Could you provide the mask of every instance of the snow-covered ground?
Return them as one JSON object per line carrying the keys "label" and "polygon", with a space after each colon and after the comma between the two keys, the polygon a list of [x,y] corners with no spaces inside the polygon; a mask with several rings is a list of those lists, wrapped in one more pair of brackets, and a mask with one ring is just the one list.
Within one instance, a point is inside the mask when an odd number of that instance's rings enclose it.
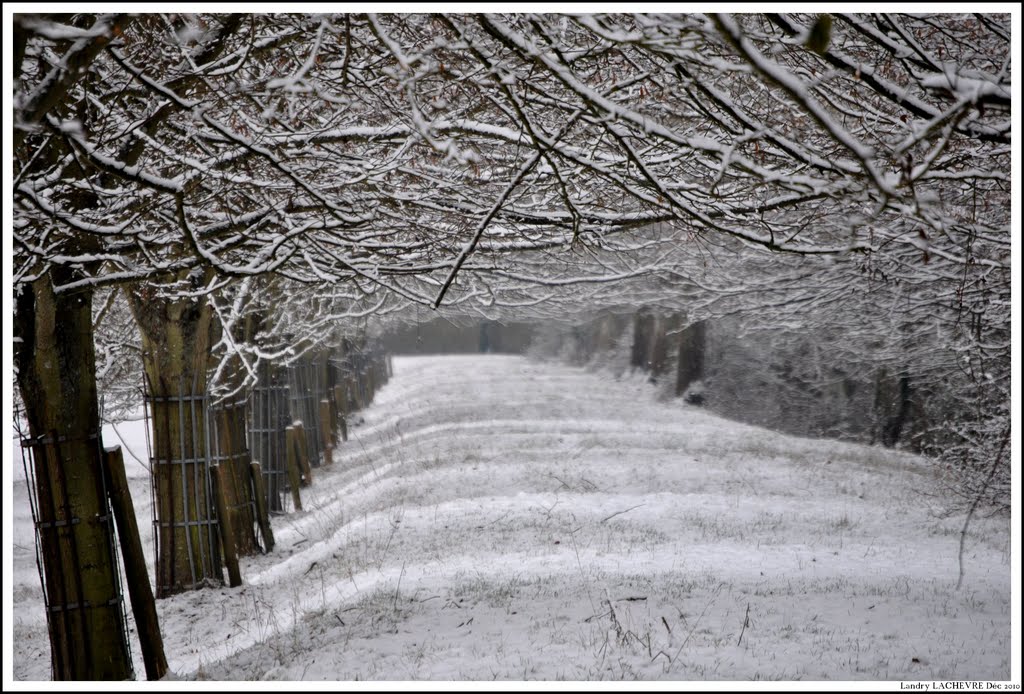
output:
{"label": "snow-covered ground", "polygon": [[[169,662],[175,677],[188,679],[377,680],[687,679],[692,680],[1004,680],[1010,677],[1010,539],[1007,519],[976,517],[970,531],[964,587],[955,591],[960,516],[942,516],[941,488],[922,459],[885,449],[795,438],[727,421],[678,402],[659,403],[648,384],[507,356],[396,357],[394,374],[328,468],[314,470],[314,486],[302,491],[305,510],[274,518],[277,548],[269,555],[242,560],[243,587],[196,591],[157,603]],[[17,679],[48,679],[49,655],[25,486],[20,470],[14,488],[14,674]],[[152,527],[147,470],[126,454],[141,528]],[[117,427],[129,446],[145,457],[141,421]]]}

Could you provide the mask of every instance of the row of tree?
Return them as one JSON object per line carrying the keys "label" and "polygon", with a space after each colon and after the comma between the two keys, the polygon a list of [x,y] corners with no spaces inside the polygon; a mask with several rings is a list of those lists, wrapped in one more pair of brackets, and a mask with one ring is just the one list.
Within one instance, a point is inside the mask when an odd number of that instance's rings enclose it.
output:
{"label": "row of tree", "polygon": [[[287,363],[318,344],[333,344],[368,316],[407,321],[414,303],[495,317],[515,313],[535,319],[632,302],[692,315],[753,315],[795,337],[810,323],[828,339],[821,345],[859,365],[891,360],[893,373],[918,356],[931,383],[955,376],[970,385],[950,407],[946,453],[982,469],[1008,458],[1010,338],[1010,24],[1008,15],[421,15],[70,14],[13,16],[15,370],[30,435],[53,438],[57,452],[47,464],[68,474],[67,519],[104,516],[97,377],[114,382],[126,367],[123,355],[138,350],[150,397],[169,404],[207,392],[223,398],[251,389],[262,364]],[[175,455],[187,459],[192,439],[178,434]],[[104,407],[115,416],[117,388],[105,389]],[[119,676],[100,669],[55,676]]]}
{"label": "row of tree", "polygon": [[972,451],[970,459],[961,457],[961,450],[945,448],[956,439],[950,429],[969,426],[977,413],[963,403],[991,396],[947,360],[943,345],[932,339],[918,351],[907,349],[904,343],[886,344],[880,339],[875,350],[856,351],[841,342],[850,337],[823,323],[804,322],[798,332],[759,320],[756,315],[731,315],[694,320],[681,311],[662,308],[622,306],[618,311],[606,310],[593,317],[578,316],[576,322],[551,322],[539,328],[529,351],[534,357],[559,360],[620,376],[630,372],[644,372],[662,397],[679,397],[730,418],[804,436],[835,438],[901,448],[932,457],[948,494],[942,501],[947,510],[965,509],[978,499],[992,510],[1008,513],[1011,505],[1011,467],[1008,453],[985,459],[985,450]]}

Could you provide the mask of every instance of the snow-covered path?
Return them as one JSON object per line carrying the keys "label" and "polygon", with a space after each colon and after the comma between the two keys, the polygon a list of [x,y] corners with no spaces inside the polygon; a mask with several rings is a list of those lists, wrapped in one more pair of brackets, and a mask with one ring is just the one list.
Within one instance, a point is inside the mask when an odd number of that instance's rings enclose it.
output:
{"label": "snow-covered path", "polygon": [[[679,402],[659,403],[647,384],[506,356],[395,358],[395,374],[327,468],[314,470],[314,486],[303,490],[304,511],[274,518],[277,547],[270,555],[243,560],[244,587],[211,589],[163,600],[158,605],[171,668],[178,677],[228,679],[722,679],[874,679],[1007,679],[1010,666],[1010,538],[1005,520],[979,518],[969,539],[966,587],[955,592],[960,516],[941,518],[938,482],[920,458],[878,448],[794,438],[726,421]],[[32,586],[32,552],[15,552],[16,587],[25,598],[15,629],[15,678],[47,678],[45,623]],[[135,470],[140,525],[146,528],[150,513],[143,469]],[[15,543],[30,549],[32,529],[19,523]],[[15,499],[23,503],[24,485],[16,482]]]}

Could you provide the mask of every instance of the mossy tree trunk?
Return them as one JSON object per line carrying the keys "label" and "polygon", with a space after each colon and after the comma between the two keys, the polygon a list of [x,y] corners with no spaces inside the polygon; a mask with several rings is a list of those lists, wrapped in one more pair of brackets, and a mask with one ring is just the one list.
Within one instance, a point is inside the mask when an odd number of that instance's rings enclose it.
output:
{"label": "mossy tree trunk", "polygon": [[152,457],[157,527],[157,597],[164,597],[223,580],[209,468],[206,391],[212,311],[204,297],[172,298],[161,294],[151,285],[141,285],[127,292],[135,319],[140,329],[152,427]]}
{"label": "mossy tree trunk", "polygon": [[33,446],[36,512],[51,650],[52,675],[55,680],[124,680],[133,676],[123,616],[122,596],[117,573],[112,521],[104,478],[95,374],[91,289],[55,294],[53,288],[72,279],[70,270],[55,268],[23,290],[16,300],[14,357],[31,438],[39,442]]}

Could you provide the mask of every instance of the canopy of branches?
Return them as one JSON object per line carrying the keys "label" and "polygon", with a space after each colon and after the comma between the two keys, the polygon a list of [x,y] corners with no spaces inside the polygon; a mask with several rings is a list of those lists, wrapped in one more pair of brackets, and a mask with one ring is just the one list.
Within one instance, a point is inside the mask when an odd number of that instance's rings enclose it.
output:
{"label": "canopy of branches", "polygon": [[228,323],[244,313],[252,295],[267,296],[283,323],[271,333],[295,332],[297,323],[313,336],[340,316],[387,312],[408,302],[555,315],[638,302],[685,309],[693,315],[745,311],[786,331],[825,324],[850,357],[895,344],[882,358],[900,362],[951,344],[935,374],[978,368],[975,379],[1009,388],[1011,83],[1009,14],[879,14],[820,15],[584,14],[141,14],[15,15],[14,20],[14,290],[56,266],[74,269],[58,290],[147,282],[180,294],[218,296]]}

